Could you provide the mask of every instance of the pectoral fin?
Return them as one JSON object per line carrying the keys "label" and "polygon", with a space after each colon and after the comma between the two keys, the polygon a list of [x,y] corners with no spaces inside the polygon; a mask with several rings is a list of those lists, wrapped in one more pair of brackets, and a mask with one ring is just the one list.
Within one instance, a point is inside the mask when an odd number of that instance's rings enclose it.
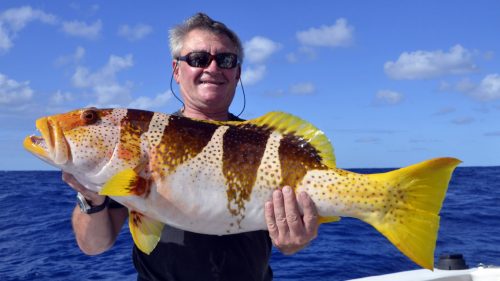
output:
{"label": "pectoral fin", "polygon": [[125,169],[115,175],[104,185],[99,193],[100,195],[117,196],[142,195],[149,192],[150,185],[150,181],[139,176],[134,169]]}
{"label": "pectoral fin", "polygon": [[164,225],[163,223],[149,218],[138,212],[134,211],[130,211],[129,216],[129,228],[133,238],[135,245],[144,253],[149,255],[153,250],[159,242]]}

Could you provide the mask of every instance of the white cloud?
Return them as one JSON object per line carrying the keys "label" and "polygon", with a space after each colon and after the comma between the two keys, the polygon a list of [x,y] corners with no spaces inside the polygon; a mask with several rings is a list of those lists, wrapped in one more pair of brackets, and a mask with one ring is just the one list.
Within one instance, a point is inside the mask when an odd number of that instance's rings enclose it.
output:
{"label": "white cloud", "polygon": [[307,82],[305,83],[301,83],[295,84],[290,87],[290,91],[292,94],[305,95],[311,94],[315,92],[315,88],[314,84]]}
{"label": "white cloud", "polygon": [[53,105],[62,105],[68,102],[70,102],[74,100],[73,94],[66,92],[57,91],[57,92],[52,95],[50,99],[50,103]]}
{"label": "white cloud", "polygon": [[449,52],[443,52],[442,50],[432,51],[423,51],[419,50],[411,53],[405,52],[401,54],[396,62],[389,61],[384,64],[385,73],[392,79],[422,79],[439,77],[443,75],[468,73],[476,70],[477,68],[472,59],[473,53],[460,45],[456,45],[451,48]]}
{"label": "white cloud", "polygon": [[245,57],[250,63],[262,63],[274,53],[281,48],[281,45],[267,38],[259,36],[255,36],[250,40],[244,43]]}
{"label": "white cloud", "polygon": [[132,55],[129,55],[122,57],[111,55],[106,65],[97,71],[92,73],[88,68],[80,66],[78,67],[72,77],[73,85],[79,88],[85,88],[92,89],[96,97],[96,106],[102,107],[107,106],[124,105],[129,103],[131,99],[130,94],[133,84],[132,82],[128,81],[121,83],[118,82],[116,76],[118,72],[133,66],[133,59]]}
{"label": "white cloud", "polygon": [[259,66],[251,67],[247,67],[243,72],[241,81],[242,80],[244,85],[250,85],[254,84],[263,79],[264,76],[266,72],[266,66],[264,65],[257,65]]}
{"label": "white cloud", "polygon": [[18,82],[9,78],[1,73],[0,74],[0,106],[6,106],[17,105],[27,101],[31,100],[33,95],[33,91],[29,85],[29,81],[22,82]]}
{"label": "white cloud", "polygon": [[0,22],[0,52],[4,52],[11,48],[13,44],[11,39],[7,31],[2,22]]}
{"label": "white cloud", "polygon": [[74,54],[73,58],[77,61],[81,60],[84,56],[85,54],[85,50],[84,48],[79,46],[76,50]]}
{"label": "white cloud", "polygon": [[453,123],[457,125],[466,125],[475,122],[475,119],[472,117],[459,117],[461,118],[456,118],[452,120],[452,124]]}
{"label": "white cloud", "polygon": [[298,50],[297,53],[293,52],[288,54],[287,55],[286,57],[288,62],[292,63],[296,63],[299,62],[299,56],[300,54],[300,58],[304,58],[307,60],[314,60],[316,59],[318,55],[315,49],[310,47],[305,46],[301,46]]}
{"label": "white cloud", "polygon": [[484,133],[484,136],[493,137],[500,137],[500,131],[490,131],[492,132],[488,132]]}
{"label": "white cloud", "polygon": [[477,100],[485,102],[496,100],[500,99],[500,75],[496,73],[487,75],[483,78],[479,84],[476,84],[468,79],[467,78],[460,81],[456,84],[456,90],[466,94]]}
{"label": "white cloud", "polygon": [[94,39],[98,38],[102,28],[102,24],[101,20],[97,20],[92,24],[88,24],[84,22],[78,21],[70,21],[62,23],[62,30],[66,33],[70,35],[84,38],[89,39]]}
{"label": "white cloud", "polygon": [[267,91],[265,94],[265,95],[271,97],[281,97],[285,95],[285,91],[281,89],[278,89],[276,90]]}
{"label": "white cloud", "polygon": [[82,59],[84,58],[86,50],[82,47],[80,46],[78,47],[77,47],[74,53],[70,55],[68,55],[60,56],[60,57],[56,59],[55,64],[58,66],[60,66],[72,63],[77,63]]}
{"label": "white cloud", "polygon": [[456,84],[456,86],[455,87],[457,91],[464,92],[468,92],[474,89],[475,87],[474,83],[468,79],[466,78],[461,80]]}
{"label": "white cloud", "polygon": [[19,8],[12,8],[5,11],[0,14],[0,53],[8,51],[13,45],[13,40],[22,29],[26,27],[27,24],[33,21],[39,21],[43,23],[49,24],[53,24],[57,23],[57,18],[53,15],[46,13],[41,10],[34,9],[29,6],[24,6]]}
{"label": "white cloud", "polygon": [[118,35],[123,37],[131,41],[136,41],[142,39],[152,32],[152,27],[148,25],[142,24],[138,24],[134,26],[124,25],[120,26],[119,30],[118,31]]}
{"label": "white cloud", "polygon": [[319,28],[311,28],[305,31],[300,31],[296,33],[296,37],[302,44],[306,45],[324,47],[343,47],[348,46],[352,43],[353,39],[354,27],[347,24],[347,19],[341,18],[336,21],[335,25],[327,26],[322,26]]}
{"label": "white cloud", "polygon": [[494,59],[495,53],[492,51],[487,51],[483,54],[483,58],[488,61],[490,61]]}
{"label": "white cloud", "polygon": [[472,96],[480,100],[484,101],[488,101],[500,99],[500,74],[490,74],[485,77],[480,83],[478,87],[477,87],[471,92]]}
{"label": "white cloud", "polygon": [[369,144],[371,143],[375,143],[375,144],[380,142],[381,140],[380,138],[376,137],[361,137],[363,138],[359,138],[355,140],[355,142],[360,143],[365,143]]}
{"label": "white cloud", "polygon": [[94,4],[88,7],[87,6],[83,7],[79,4],[81,3],[71,2],[69,5],[69,7],[79,12],[82,12],[86,14],[87,15],[93,15],[100,10],[100,6],[98,4]]}
{"label": "white cloud", "polygon": [[41,10],[33,9],[29,6],[25,6],[20,8],[15,8],[9,9],[0,14],[0,20],[8,25],[14,31],[18,31],[24,28],[29,22],[37,20],[45,23],[54,24],[57,20],[55,16],[44,12]]}
{"label": "white cloud", "polygon": [[159,94],[155,97],[153,98],[142,96],[132,101],[128,106],[128,108],[142,109],[147,110],[164,107],[168,102],[171,99],[172,95],[170,91],[166,91],[166,92]]}
{"label": "white cloud", "polygon": [[286,56],[287,61],[290,63],[297,63],[299,61],[298,58],[296,54],[292,52],[293,53],[288,53]]}
{"label": "white cloud", "polygon": [[451,88],[451,86],[449,82],[445,81],[440,81],[440,82],[438,86],[438,90],[442,92],[445,92],[450,90]]}
{"label": "white cloud", "polygon": [[380,105],[395,105],[401,103],[403,99],[403,95],[400,93],[394,91],[388,90],[381,90],[376,93],[375,98],[375,104]]}
{"label": "white cloud", "polygon": [[446,115],[452,113],[456,111],[456,109],[452,107],[444,107],[446,108],[442,108],[436,111],[433,115],[435,116],[439,116]]}

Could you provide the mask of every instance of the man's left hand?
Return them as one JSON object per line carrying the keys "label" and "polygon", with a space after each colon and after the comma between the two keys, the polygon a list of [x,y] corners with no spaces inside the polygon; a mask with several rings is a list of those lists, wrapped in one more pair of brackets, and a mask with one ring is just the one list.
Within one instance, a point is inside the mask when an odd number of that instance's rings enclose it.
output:
{"label": "man's left hand", "polygon": [[[315,205],[307,193],[301,192],[297,197],[291,187],[286,186],[281,190],[274,190],[272,200],[265,203],[265,215],[269,233],[273,243],[281,252],[287,255],[291,255],[304,248],[317,236],[317,231],[319,226],[318,221],[318,213]],[[300,214],[299,204],[303,211],[303,215]]]}

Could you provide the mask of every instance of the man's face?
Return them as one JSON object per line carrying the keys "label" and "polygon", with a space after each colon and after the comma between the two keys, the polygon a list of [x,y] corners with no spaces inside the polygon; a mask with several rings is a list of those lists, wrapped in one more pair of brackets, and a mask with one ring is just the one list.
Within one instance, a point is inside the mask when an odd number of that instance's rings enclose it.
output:
{"label": "man's face", "polygon": [[[214,58],[208,67],[202,68],[193,67],[183,61],[179,61],[177,68],[174,61],[174,75],[175,79],[179,85],[186,107],[193,108],[209,113],[218,113],[227,111],[234,96],[237,83],[241,73],[241,67],[239,65],[231,69],[223,69],[218,67]],[[189,53],[197,51],[204,51],[214,55],[220,53],[236,53],[236,49],[233,43],[224,35],[219,35],[203,30],[193,30],[187,34],[182,47],[181,56],[185,56]]]}

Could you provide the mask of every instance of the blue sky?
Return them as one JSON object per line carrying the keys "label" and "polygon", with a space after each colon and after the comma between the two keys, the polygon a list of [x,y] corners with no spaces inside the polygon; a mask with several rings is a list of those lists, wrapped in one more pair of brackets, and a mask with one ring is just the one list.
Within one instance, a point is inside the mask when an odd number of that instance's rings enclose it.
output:
{"label": "blue sky", "polygon": [[[200,10],[225,23],[240,35],[246,50],[242,76],[248,103],[242,117],[249,119],[276,110],[292,113],[313,123],[328,135],[334,147],[339,167],[400,167],[437,156],[452,156],[460,158],[465,166],[500,165],[500,1],[308,1],[255,1],[158,1],[11,1],[1,0],[0,9],[0,170],[52,169],[22,149],[22,141],[25,136],[36,133],[34,124],[35,118],[91,105],[145,108],[152,111],[172,112],[180,106],[170,93],[171,58],[168,47],[168,29]],[[231,111],[238,113],[243,105],[239,88]]]}

